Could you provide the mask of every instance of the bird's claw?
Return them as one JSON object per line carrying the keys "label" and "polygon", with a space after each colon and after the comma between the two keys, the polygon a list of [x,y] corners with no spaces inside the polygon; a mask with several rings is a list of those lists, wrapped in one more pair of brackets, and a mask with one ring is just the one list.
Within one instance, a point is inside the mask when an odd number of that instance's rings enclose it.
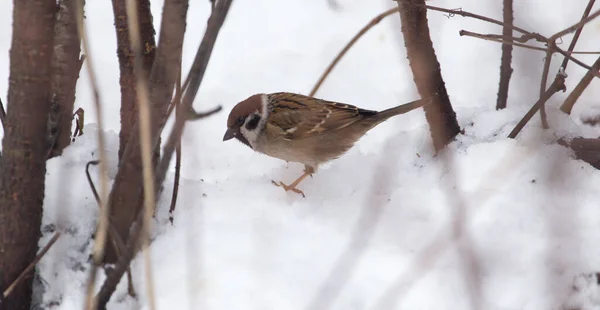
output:
{"label": "bird's claw", "polygon": [[278,187],[282,187],[286,192],[291,190],[292,191],[298,194],[302,195],[303,198],[305,198],[305,194],[294,186],[290,186],[283,183],[282,181],[278,182],[271,180],[272,184]]}

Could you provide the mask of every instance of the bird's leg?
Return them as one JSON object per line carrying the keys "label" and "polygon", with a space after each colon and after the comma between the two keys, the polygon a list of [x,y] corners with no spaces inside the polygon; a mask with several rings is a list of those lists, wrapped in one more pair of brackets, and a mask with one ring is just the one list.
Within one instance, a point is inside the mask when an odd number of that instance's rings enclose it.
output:
{"label": "bird's leg", "polygon": [[311,167],[306,166],[304,173],[291,184],[289,185],[284,184],[282,181],[278,182],[272,181],[274,185],[279,187],[283,187],[285,191],[290,191],[290,190],[296,193],[301,194],[305,199],[305,194],[300,190],[296,188],[297,185],[304,180],[307,176],[311,176],[312,178],[312,173],[314,173],[314,169]]}

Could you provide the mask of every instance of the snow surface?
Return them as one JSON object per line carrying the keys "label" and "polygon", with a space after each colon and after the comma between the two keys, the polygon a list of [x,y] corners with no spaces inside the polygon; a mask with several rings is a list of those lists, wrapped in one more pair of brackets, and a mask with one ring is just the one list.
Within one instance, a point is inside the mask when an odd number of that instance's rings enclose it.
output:
{"label": "snow surface", "polygon": [[[307,93],[326,66],[352,35],[374,16],[395,4],[391,1],[338,0],[339,8],[333,11],[325,0],[235,1],[219,37],[195,106],[199,111],[221,104],[225,111],[209,119],[188,125],[183,140],[182,178],[174,225],[169,225],[167,212],[174,177],[170,171],[153,230],[152,257],[157,309],[599,309],[600,233],[600,173],[588,164],[574,159],[570,151],[553,143],[560,136],[598,137],[600,130],[581,123],[580,116],[596,116],[600,106],[598,81],[594,79],[569,117],[557,110],[567,94],[559,93],[548,102],[551,130],[543,131],[536,115],[515,141],[505,137],[538,96],[544,53],[515,48],[508,109],[495,112],[500,52],[499,44],[458,36],[460,28],[483,33],[500,33],[499,27],[471,19],[429,12],[431,33],[451,100],[465,132],[439,156],[434,158],[427,125],[422,111],[414,111],[376,127],[343,157],[327,165],[300,186],[307,198],[272,187],[270,180],[293,181],[301,172],[302,166],[256,154],[238,142],[221,142],[229,108],[253,93],[283,91]],[[43,307],[66,310],[82,308],[97,209],[83,172],[87,161],[97,158],[95,118],[86,70],[78,85],[77,106],[86,109],[86,132],[59,158],[49,160],[41,245],[46,244],[56,230],[64,233],[37,267],[43,286]],[[370,109],[383,109],[418,98],[406,59],[397,16],[393,16],[373,29],[349,52],[318,93],[318,97],[355,104]],[[111,180],[116,173],[119,121],[118,69],[112,11],[108,1],[86,1],[93,60],[99,73]],[[516,25],[549,35],[579,20],[587,1],[515,1]],[[209,10],[208,1],[191,1],[183,64],[189,66],[204,30]],[[128,297],[124,280],[109,305],[109,309],[148,309],[141,255],[132,264],[139,300]],[[428,1],[429,5],[462,9],[501,20],[501,1]],[[0,3],[0,48],[7,54],[10,46],[11,3]],[[588,24],[579,41],[577,50],[599,50],[600,20]],[[571,90],[585,71],[570,63],[566,87]],[[8,57],[0,57],[0,81],[8,80]],[[162,3],[153,0],[153,14],[158,28]],[[562,57],[554,56],[551,72],[556,72]],[[595,55],[578,55],[579,59],[593,64]],[[8,83],[1,84],[0,93],[6,94]],[[97,182],[97,168],[91,170]],[[565,49],[571,37],[564,38]]]}

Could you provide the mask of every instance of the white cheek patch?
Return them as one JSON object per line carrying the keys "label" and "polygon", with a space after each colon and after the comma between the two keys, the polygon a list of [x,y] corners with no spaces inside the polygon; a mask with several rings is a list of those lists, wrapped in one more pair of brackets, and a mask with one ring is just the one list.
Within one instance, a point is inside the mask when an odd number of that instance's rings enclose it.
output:
{"label": "white cheek patch", "polygon": [[248,123],[252,121],[252,119],[256,117],[257,114],[260,118],[260,115],[256,112],[246,117],[244,124],[241,126],[240,130],[241,134],[245,137],[253,148],[255,147],[258,136],[260,132],[260,122],[263,120],[259,121],[259,124],[253,129],[250,130],[246,127],[248,127]]}
{"label": "white cheek patch", "polygon": [[[258,144],[259,136],[264,128],[267,121],[268,115],[268,97],[264,93],[261,97],[261,111],[256,111],[248,116],[245,120],[244,125],[242,126],[240,131],[244,137],[248,140],[253,149],[259,148]],[[255,128],[251,130],[247,129],[247,125],[250,121],[258,115],[260,118],[259,123]]]}

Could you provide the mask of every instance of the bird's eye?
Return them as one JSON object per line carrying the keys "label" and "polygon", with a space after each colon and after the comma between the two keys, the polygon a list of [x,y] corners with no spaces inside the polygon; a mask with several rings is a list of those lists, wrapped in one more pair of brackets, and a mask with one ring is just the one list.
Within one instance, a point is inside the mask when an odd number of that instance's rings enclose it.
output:
{"label": "bird's eye", "polygon": [[237,120],[237,124],[240,125],[242,125],[243,124],[245,119],[243,118],[245,117],[239,117]]}

